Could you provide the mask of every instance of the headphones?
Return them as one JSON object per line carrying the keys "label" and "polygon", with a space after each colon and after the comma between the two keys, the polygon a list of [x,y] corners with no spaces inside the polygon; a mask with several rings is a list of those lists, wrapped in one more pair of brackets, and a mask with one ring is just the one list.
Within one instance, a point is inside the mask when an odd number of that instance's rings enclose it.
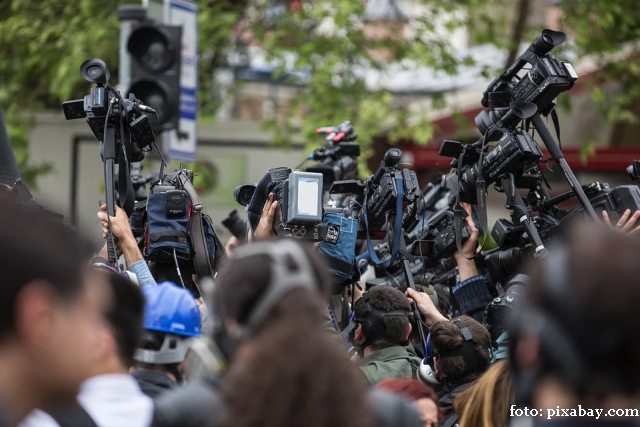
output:
{"label": "headphones", "polygon": [[[246,321],[239,325],[239,329],[233,332],[231,338],[237,341],[243,341],[248,338],[255,329],[261,324],[272,309],[286,294],[295,289],[306,288],[317,292],[319,283],[305,252],[301,250],[300,245],[290,239],[283,239],[273,242],[260,242],[243,245],[235,250],[233,259],[238,260],[259,255],[268,257],[270,265],[270,280],[262,294],[251,309]],[[289,259],[293,259],[295,267],[289,266]]]}
{"label": "headphones", "polygon": [[460,329],[464,339],[463,344],[459,349],[438,351],[437,349],[433,348],[432,352],[436,358],[436,365],[439,371],[446,372],[442,363],[443,359],[454,357],[463,357],[466,367],[465,374],[469,374],[481,371],[484,369],[480,363],[476,350],[489,350],[489,356],[491,360],[493,357],[491,346],[486,346],[478,345],[473,342],[473,337],[467,326],[463,324],[459,318],[455,318],[449,321],[453,323]]}
{"label": "headphones", "polygon": [[107,264],[107,261],[100,257],[95,257],[92,263],[92,267],[101,270],[108,271],[112,274],[117,274],[122,276],[130,281],[136,285],[139,285],[136,274],[132,272],[128,271],[123,271],[119,273],[116,268],[111,266]]}
{"label": "headphones", "polygon": [[[567,249],[563,246],[559,246],[544,260],[541,284],[542,288],[542,299],[540,307],[533,307],[525,304],[515,319],[514,327],[508,332],[514,337],[510,341],[510,359],[516,361],[516,350],[520,336],[525,335],[533,337],[538,342],[540,355],[544,360],[544,364],[552,364],[556,367],[553,371],[570,384],[574,390],[583,390],[588,372],[580,351],[576,347],[567,328],[574,316],[575,306],[570,289],[571,278],[567,269]],[[530,402],[535,384],[541,373],[540,368],[532,367],[522,368],[513,363],[516,374],[516,395],[521,402]]]}
{"label": "headphones", "polygon": [[[368,291],[363,294],[362,298],[367,306],[367,310],[363,315],[354,317],[355,323],[362,324],[367,323],[369,327],[369,333],[365,341],[362,345],[363,348],[368,346],[379,340],[384,340],[394,342],[392,339],[387,336],[386,329],[384,322],[384,317],[397,316],[406,317],[408,320],[408,311],[402,309],[386,311],[380,310],[374,307],[370,302],[370,292]],[[399,345],[406,346],[410,343],[408,339],[401,342],[395,342]]]}

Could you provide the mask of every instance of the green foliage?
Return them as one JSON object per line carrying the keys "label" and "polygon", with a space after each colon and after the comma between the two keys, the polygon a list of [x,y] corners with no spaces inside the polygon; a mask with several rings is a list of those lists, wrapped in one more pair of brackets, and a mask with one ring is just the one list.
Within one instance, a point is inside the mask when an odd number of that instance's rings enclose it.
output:
{"label": "green foliage", "polygon": [[[300,135],[310,147],[321,143],[314,132],[316,127],[350,120],[355,123],[365,154],[371,151],[366,145],[374,136],[387,133],[392,142],[408,138],[424,144],[431,138],[435,130],[427,118],[428,108],[409,107],[383,84],[373,90],[366,86],[362,70],[373,69],[380,73],[382,83],[400,67],[410,69],[426,66],[453,75],[460,64],[469,65],[472,59],[453,56],[448,37],[456,28],[467,27],[475,43],[493,42],[506,49],[510,44],[510,26],[516,14],[513,0],[417,0],[415,7],[421,7],[421,14],[412,20],[408,37],[400,37],[400,28],[363,19],[365,1],[325,0],[301,1],[199,0],[200,80],[199,102],[202,120],[209,122],[223,100],[218,98],[213,75],[218,68],[227,66],[230,52],[248,64],[248,44],[257,42],[279,69],[278,76],[286,83],[302,83],[286,71],[304,71],[308,77],[304,85],[298,85],[294,97],[274,107],[264,124],[278,143],[286,145],[294,135]],[[89,84],[81,79],[77,70],[81,62],[90,57],[100,57],[111,67],[112,83],[116,83],[119,34],[117,7],[133,0],[4,0],[0,4],[0,99],[21,172],[28,181],[51,169],[49,164],[34,165],[29,161],[28,136],[36,111],[45,108],[59,109],[62,101],[81,97],[88,92]],[[594,54],[603,65],[603,71],[593,83],[595,88],[603,80],[614,80],[623,87],[616,97],[601,90],[593,90],[593,96],[603,107],[609,120],[636,120],[630,105],[640,97],[640,66],[638,60],[640,33],[640,11],[635,0],[565,0],[561,5],[565,13],[564,24],[574,36],[579,55]],[[525,39],[539,31],[536,23],[528,23]],[[284,13],[274,16],[267,7],[282,4]]]}
{"label": "green foliage", "polygon": [[[265,19],[264,9],[257,8],[250,25],[256,37],[261,41],[270,58],[284,71],[290,54],[295,53],[295,69],[308,71],[309,81],[298,93],[288,107],[286,116],[276,115],[268,119],[264,127],[275,132],[277,142],[288,142],[294,135],[302,135],[304,141],[312,145],[320,143],[314,131],[318,126],[336,124],[349,119],[355,124],[362,144],[367,145],[374,136],[387,133],[392,143],[404,139],[411,139],[419,143],[427,143],[435,130],[426,115],[427,111],[412,109],[400,104],[401,99],[394,102],[393,95],[383,84],[373,90],[365,84],[363,69],[377,70],[383,83],[395,70],[428,67],[451,74],[455,73],[461,61],[469,65],[470,58],[456,58],[452,53],[448,38],[450,32],[468,23],[466,17],[471,15],[474,9],[488,2],[479,0],[450,0],[446,1],[424,0],[418,2],[425,12],[413,19],[408,37],[400,37],[401,27],[366,21],[363,17],[365,1],[322,0],[302,3],[302,7],[289,10],[276,20]],[[445,33],[436,31],[436,26],[448,29]]]}
{"label": "green foliage", "polygon": [[[592,89],[592,97],[600,106],[606,119],[611,122],[619,121],[634,122],[638,119],[632,108],[633,104],[640,99],[640,9],[636,0],[594,0],[586,1],[564,0],[561,4],[564,14],[563,25],[573,36],[578,56],[590,55],[594,57],[602,69],[589,84]],[[601,89],[601,84],[614,81],[620,85],[620,91],[606,92]]]}
{"label": "green foliage", "polygon": [[0,105],[4,111],[7,126],[18,165],[26,182],[31,185],[38,174],[48,172],[52,167],[46,163],[35,165],[29,162],[28,135],[33,124],[35,112],[47,106],[61,110],[61,101],[84,95],[88,90],[89,85],[81,79],[78,70],[82,61],[92,57],[100,57],[110,66],[112,76],[117,76],[117,68],[119,24],[115,13],[118,5],[127,2],[116,0],[5,0],[0,3],[0,51],[2,55],[0,62]]}

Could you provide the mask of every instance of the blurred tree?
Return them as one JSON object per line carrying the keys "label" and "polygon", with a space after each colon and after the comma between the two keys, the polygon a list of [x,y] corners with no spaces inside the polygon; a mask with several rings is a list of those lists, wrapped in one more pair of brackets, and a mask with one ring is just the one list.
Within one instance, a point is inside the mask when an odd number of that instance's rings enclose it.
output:
{"label": "blurred tree", "polygon": [[[597,61],[601,70],[590,83],[593,98],[601,107],[605,118],[611,122],[637,122],[640,111],[640,11],[637,0],[592,0],[588,1],[564,0],[559,3],[563,13],[563,29],[572,35],[578,56],[590,55]],[[601,89],[603,84],[612,81],[620,85],[619,91],[607,92]]]}
{"label": "blurred tree", "polygon": [[[416,117],[405,108],[392,106],[392,96],[384,86],[369,91],[362,70],[375,69],[383,74],[391,72],[391,64],[413,67],[427,66],[453,74],[462,58],[456,58],[450,51],[447,32],[436,31],[436,27],[451,31],[466,24],[464,10],[485,4],[490,0],[422,0],[417,3],[423,13],[405,28],[400,7],[392,0],[381,2],[400,14],[399,18],[367,15],[365,3],[339,0],[293,1],[196,0],[199,7],[201,117],[211,116],[223,100],[216,98],[214,71],[228,64],[228,55],[246,56],[248,45],[258,43],[267,52],[267,59],[279,64],[282,74],[286,70],[285,63],[294,54],[293,68],[305,71],[309,79],[286,109],[286,114],[274,114],[265,124],[280,142],[288,141],[293,134],[301,131],[307,141],[317,141],[312,135],[316,126],[339,123],[346,119],[356,122],[364,144],[374,136],[394,125],[393,138],[411,138],[426,143],[433,129],[426,119]],[[8,60],[0,61],[0,105],[4,108],[11,139],[22,174],[32,183],[37,174],[49,170],[49,164],[34,165],[29,162],[28,131],[33,124],[34,112],[47,107],[59,109],[62,101],[81,97],[88,92],[88,84],[79,77],[78,68],[81,62],[90,57],[100,57],[111,67],[112,83],[116,83],[119,27],[115,11],[119,5],[132,2],[125,0],[9,0],[0,3],[0,50]],[[404,31],[408,37],[401,37],[398,31]]]}
{"label": "blurred tree", "polygon": [[0,62],[0,105],[4,110],[7,127],[18,165],[25,182],[32,186],[36,175],[50,170],[51,166],[45,163],[35,165],[29,162],[28,138],[35,112],[46,107],[56,107],[62,120],[61,104],[63,100],[82,97],[88,90],[88,84],[81,79],[78,72],[80,63],[89,57],[101,57],[111,68],[111,74],[117,76],[118,39],[119,27],[115,13],[117,6],[123,1],[113,0],[87,1],[46,0],[11,0],[0,2],[0,48],[3,58]]}

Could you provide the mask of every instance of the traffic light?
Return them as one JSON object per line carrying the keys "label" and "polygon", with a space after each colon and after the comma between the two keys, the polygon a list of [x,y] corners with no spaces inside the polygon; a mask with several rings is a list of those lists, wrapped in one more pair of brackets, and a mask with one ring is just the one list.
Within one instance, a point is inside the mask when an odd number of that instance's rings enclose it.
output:
{"label": "traffic light", "polygon": [[178,26],[170,26],[148,21],[134,24],[127,43],[127,49],[131,55],[131,83],[128,92],[133,94],[145,104],[155,109],[158,113],[157,122],[151,114],[150,119],[155,129],[157,134],[165,130],[178,129],[180,102],[180,75],[182,28]]}

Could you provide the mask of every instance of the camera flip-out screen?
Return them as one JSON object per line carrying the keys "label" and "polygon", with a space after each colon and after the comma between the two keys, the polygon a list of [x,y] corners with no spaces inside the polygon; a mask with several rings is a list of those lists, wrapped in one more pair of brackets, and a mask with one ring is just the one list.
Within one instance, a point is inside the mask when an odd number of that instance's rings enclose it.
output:
{"label": "camera flip-out screen", "polygon": [[294,223],[298,222],[307,223],[318,223],[322,222],[322,201],[323,175],[320,173],[314,173],[294,171],[289,178],[289,198],[288,221]]}

